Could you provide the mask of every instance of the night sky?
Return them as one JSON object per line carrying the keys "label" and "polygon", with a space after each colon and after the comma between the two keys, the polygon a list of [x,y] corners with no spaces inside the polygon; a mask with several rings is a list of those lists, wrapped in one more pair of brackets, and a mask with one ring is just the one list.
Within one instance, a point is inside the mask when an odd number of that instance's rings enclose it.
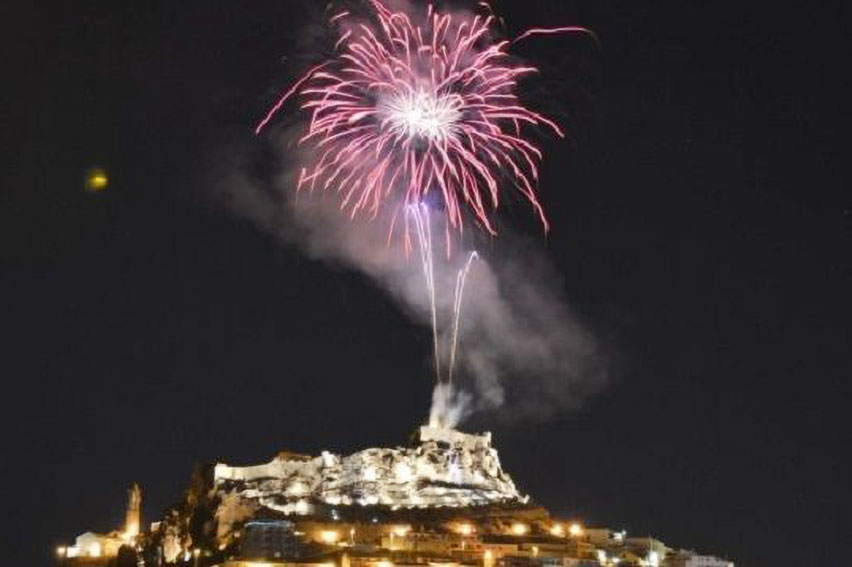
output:
{"label": "night sky", "polygon": [[[596,30],[604,47],[598,52],[578,39],[537,41],[520,51],[551,76],[571,76],[571,81],[548,91],[570,108],[577,148],[550,143],[540,190],[555,227],[546,239],[531,230],[564,278],[564,294],[612,353],[613,382],[579,410],[544,423],[508,423],[503,415],[480,416],[468,427],[492,430],[505,467],[521,488],[553,511],[638,535],[653,534],[670,545],[730,556],[740,565],[819,565],[847,558],[850,532],[848,381],[852,376],[852,197],[849,172],[851,11],[847,3],[660,2],[496,0],[513,33],[532,25],[583,24]],[[401,444],[426,415],[429,402],[429,330],[411,322],[385,294],[359,274],[311,260],[226,211],[209,190],[229,154],[264,151],[250,127],[312,54],[299,53],[299,30],[312,21],[317,5],[279,0],[180,2],[49,1],[9,2],[3,13],[6,71],[0,209],[0,307],[5,455],[2,462],[3,555],[22,565],[48,565],[53,547],[87,530],[108,531],[121,522],[125,489],[132,480],[143,485],[146,522],[179,498],[194,464],[218,460],[241,464],[264,462],[278,450],[347,452],[368,446]],[[112,185],[100,195],[83,191],[84,173],[93,164],[108,168]]]}

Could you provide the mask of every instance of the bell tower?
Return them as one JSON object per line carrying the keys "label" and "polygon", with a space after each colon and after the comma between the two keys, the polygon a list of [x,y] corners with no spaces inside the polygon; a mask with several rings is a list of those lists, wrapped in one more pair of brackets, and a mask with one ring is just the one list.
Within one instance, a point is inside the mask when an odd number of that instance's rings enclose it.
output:
{"label": "bell tower", "polygon": [[125,534],[131,538],[139,534],[141,517],[141,504],[142,494],[141,489],[137,483],[133,483],[128,491],[125,526]]}

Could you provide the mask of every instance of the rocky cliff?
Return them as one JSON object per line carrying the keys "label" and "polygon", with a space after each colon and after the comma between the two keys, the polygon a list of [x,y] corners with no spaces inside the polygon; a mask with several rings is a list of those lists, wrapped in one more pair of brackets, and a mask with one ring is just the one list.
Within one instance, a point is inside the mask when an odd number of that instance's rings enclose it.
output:
{"label": "rocky cliff", "polygon": [[370,448],[345,456],[324,452],[318,457],[281,453],[267,464],[245,467],[235,467],[219,463],[214,468],[214,489],[220,500],[218,515],[220,529],[264,509],[286,515],[305,516],[315,514],[317,507],[362,506],[381,506],[393,509],[468,507],[526,502],[527,498],[519,493],[509,475],[502,470],[497,452],[491,445],[490,434],[471,435],[446,428],[420,427],[413,446],[390,448]]}

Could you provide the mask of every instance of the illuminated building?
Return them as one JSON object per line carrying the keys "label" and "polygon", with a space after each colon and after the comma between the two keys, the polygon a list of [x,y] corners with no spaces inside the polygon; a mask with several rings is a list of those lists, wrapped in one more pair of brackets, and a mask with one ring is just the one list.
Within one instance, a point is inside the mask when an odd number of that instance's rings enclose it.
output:
{"label": "illuminated building", "polygon": [[672,554],[666,558],[665,567],[734,567],[733,563],[727,560],[712,556],[698,554],[692,551],[682,550]]}
{"label": "illuminated building", "polygon": [[60,546],[57,550],[57,559],[64,563],[72,564],[78,567],[104,564],[117,556],[122,546],[134,547],[140,531],[141,511],[141,489],[135,482],[128,490],[125,515],[125,524],[122,530],[113,531],[105,534],[92,532],[86,532],[76,537],[74,546]]}
{"label": "illuminated building", "polygon": [[594,545],[600,547],[605,547],[622,546],[627,533],[622,531],[618,532],[610,529],[602,528],[586,528],[583,532],[583,538],[587,540]]}
{"label": "illuminated building", "polygon": [[241,556],[253,560],[270,560],[293,559],[298,557],[302,548],[299,539],[296,535],[293,522],[282,520],[253,520],[245,524],[242,531],[242,546]]}
{"label": "illuminated building", "polygon": [[644,557],[644,562],[647,567],[659,567],[663,562],[672,550],[662,542],[652,537],[629,537],[624,539],[624,545],[627,550],[640,557]]}

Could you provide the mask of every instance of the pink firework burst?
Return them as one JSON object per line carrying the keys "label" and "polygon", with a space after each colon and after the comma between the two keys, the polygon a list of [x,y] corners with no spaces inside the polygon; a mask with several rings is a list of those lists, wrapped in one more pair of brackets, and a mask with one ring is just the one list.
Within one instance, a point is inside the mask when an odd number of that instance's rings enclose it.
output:
{"label": "pink firework burst", "polygon": [[[555,122],[521,104],[517,95],[519,79],[538,71],[533,67],[516,64],[508,52],[512,41],[495,39],[493,15],[439,13],[431,4],[419,14],[395,11],[379,0],[366,0],[366,15],[357,16],[345,9],[329,18],[338,35],[335,56],[309,70],[270,110],[255,130],[258,134],[290,98],[298,97],[309,120],[299,144],[310,144],[312,160],[301,169],[297,187],[337,191],[342,209],[353,217],[361,212],[375,217],[383,206],[392,206],[394,221],[399,211],[421,202],[434,191],[444,203],[448,227],[462,231],[465,210],[488,233],[496,235],[490,216],[499,208],[502,185],[514,188],[531,204],[546,231],[550,226],[535,191],[542,152],[529,138],[529,128],[545,128],[561,138],[565,133]],[[528,30],[517,39],[539,34],[590,31],[577,27]]]}

